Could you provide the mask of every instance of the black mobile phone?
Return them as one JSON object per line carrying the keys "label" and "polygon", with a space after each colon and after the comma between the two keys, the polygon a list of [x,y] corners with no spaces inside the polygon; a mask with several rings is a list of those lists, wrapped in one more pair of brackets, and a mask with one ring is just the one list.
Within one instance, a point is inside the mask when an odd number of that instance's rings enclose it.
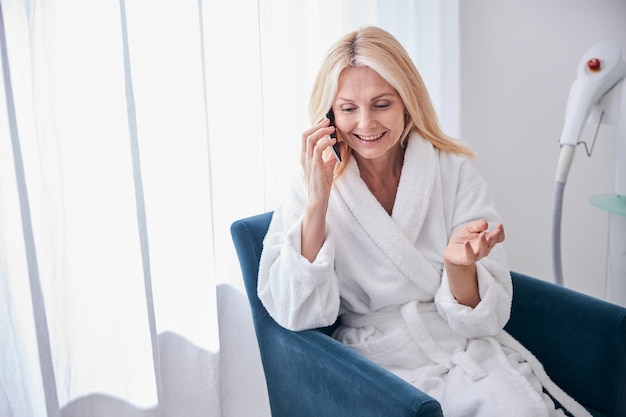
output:
{"label": "black mobile phone", "polygon": [[[337,139],[336,129],[335,130],[331,135],[331,139],[332,138],[336,139],[336,141],[334,145],[332,145],[331,149],[334,155],[338,162],[342,162],[341,154],[340,149],[339,143]],[[332,107],[327,114],[327,116],[330,121],[330,126],[335,126],[335,122],[334,113],[332,109]]]}

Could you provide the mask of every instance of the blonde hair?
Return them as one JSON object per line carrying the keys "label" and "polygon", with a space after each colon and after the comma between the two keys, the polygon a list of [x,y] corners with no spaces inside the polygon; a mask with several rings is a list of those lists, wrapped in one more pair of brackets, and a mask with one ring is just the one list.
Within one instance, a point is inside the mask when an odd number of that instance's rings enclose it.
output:
{"label": "blonde hair", "polygon": [[[332,46],[324,59],[313,86],[309,107],[310,118],[312,124],[319,122],[327,113],[331,106],[337,93],[339,76],[345,69],[355,67],[368,67],[375,71],[393,87],[399,94],[407,112],[404,130],[401,137],[405,145],[411,131],[415,131],[440,150],[464,155],[470,158],[474,158],[474,151],[460,142],[444,134],[439,125],[438,119],[427,90],[417,69],[406,51],[393,35],[378,27],[366,27],[347,34]],[[352,152],[348,146],[342,146],[343,164],[337,164],[335,175],[341,175]]]}

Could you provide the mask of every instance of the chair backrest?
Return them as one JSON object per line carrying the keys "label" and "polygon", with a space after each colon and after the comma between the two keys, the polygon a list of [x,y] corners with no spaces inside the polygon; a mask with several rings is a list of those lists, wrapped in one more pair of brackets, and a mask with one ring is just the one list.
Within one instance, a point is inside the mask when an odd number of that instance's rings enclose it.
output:
{"label": "chair backrest", "polygon": [[231,227],[231,233],[240,264],[244,282],[252,311],[254,317],[267,314],[266,310],[258,298],[257,293],[257,289],[258,269],[263,247],[263,240],[267,232],[273,213],[274,212],[268,212],[262,214],[239,220],[233,223]]}

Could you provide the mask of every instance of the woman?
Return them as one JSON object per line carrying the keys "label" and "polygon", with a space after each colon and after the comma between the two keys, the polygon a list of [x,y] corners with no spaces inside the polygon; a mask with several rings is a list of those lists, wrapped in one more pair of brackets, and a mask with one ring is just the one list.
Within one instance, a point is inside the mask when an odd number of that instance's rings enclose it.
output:
{"label": "woman", "polygon": [[[548,416],[565,415],[544,392],[544,388],[574,415],[590,415],[550,381],[535,358],[503,330],[511,312],[512,286],[503,245],[504,231],[487,186],[472,165],[473,151],[443,134],[419,73],[398,41],[380,28],[369,27],[350,33],[331,48],[316,79],[310,103],[312,127],[303,134],[301,161],[303,169],[286,201],[276,209],[266,237],[260,266],[258,294],[268,311],[279,324],[294,331],[330,325],[341,318],[334,337],[440,401],[445,416]],[[339,140],[342,162],[331,156],[330,147]],[[331,109],[336,127],[325,116]]]}

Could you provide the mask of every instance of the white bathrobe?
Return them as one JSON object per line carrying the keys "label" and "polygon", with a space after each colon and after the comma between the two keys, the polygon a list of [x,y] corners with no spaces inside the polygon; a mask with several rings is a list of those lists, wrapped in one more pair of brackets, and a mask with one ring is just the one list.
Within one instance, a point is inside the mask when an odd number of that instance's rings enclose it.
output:
{"label": "white bathrobe", "polygon": [[576,416],[589,416],[585,409],[555,385],[535,357],[502,329],[511,315],[512,285],[503,245],[495,245],[489,256],[478,262],[477,270],[481,302],[474,308],[459,304],[450,291],[442,257],[452,231],[470,221],[485,218],[491,227],[501,222],[491,196],[484,181],[467,158],[440,151],[416,134],[412,134],[408,143],[392,216],[388,215],[361,179],[356,161],[351,157],[345,171],[334,183],[328,207],[326,239],[314,263],[301,256],[301,227],[307,196],[303,173],[299,177],[285,202],[276,209],[265,240],[260,266],[258,289],[259,296],[271,316],[285,328],[297,331],[331,325],[339,316],[341,324],[333,336],[356,351],[399,376],[439,401],[446,417],[497,417],[508,416],[531,417],[564,415],[541,390],[546,390]]}

